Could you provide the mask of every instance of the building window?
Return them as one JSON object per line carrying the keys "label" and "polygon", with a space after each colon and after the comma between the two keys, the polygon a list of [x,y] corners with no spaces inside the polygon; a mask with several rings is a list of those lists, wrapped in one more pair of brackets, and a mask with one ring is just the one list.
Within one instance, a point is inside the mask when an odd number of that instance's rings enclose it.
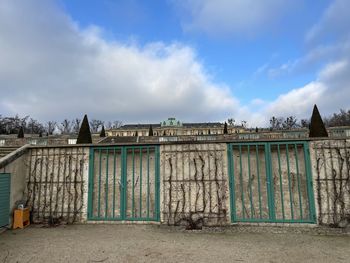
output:
{"label": "building window", "polygon": [[68,144],[76,144],[77,140],[78,139],[68,139]]}

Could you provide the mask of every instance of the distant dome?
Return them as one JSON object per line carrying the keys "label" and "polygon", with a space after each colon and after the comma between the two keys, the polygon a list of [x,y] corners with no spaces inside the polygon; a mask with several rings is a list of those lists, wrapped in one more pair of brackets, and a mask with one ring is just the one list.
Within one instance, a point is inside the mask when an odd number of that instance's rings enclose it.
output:
{"label": "distant dome", "polygon": [[174,127],[182,127],[182,123],[178,120],[175,120],[177,119],[173,117],[169,117],[168,119],[163,121],[162,123],[161,121],[161,126],[164,127],[169,127],[167,126]]}

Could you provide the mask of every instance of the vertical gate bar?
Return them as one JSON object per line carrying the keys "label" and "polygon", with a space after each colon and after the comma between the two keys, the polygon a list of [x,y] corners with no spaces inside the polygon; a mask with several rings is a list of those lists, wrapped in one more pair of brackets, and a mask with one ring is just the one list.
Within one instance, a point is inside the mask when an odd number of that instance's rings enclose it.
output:
{"label": "vertical gate bar", "polygon": [[309,215],[310,215],[309,219],[313,222],[315,223],[316,221],[316,214],[314,201],[313,182],[311,172],[310,161],[309,148],[307,143],[304,143],[304,157],[306,172],[308,184],[307,182],[308,201],[309,205]]}
{"label": "vertical gate bar", "polygon": [[113,215],[113,218],[115,218],[115,196],[116,180],[116,150],[114,147],[113,152],[113,213],[112,211]]}
{"label": "vertical gate bar", "polygon": [[156,213],[156,220],[159,221],[160,221],[160,155],[159,146],[156,146],[155,149],[155,172],[156,178],[155,191]]}
{"label": "vertical gate bar", "polygon": [[228,164],[229,174],[230,193],[231,215],[231,222],[234,222],[236,218],[236,214],[235,197],[234,184],[234,180],[233,157],[232,144],[228,144],[228,158],[229,166]]}
{"label": "vertical gate bar", "polygon": [[[56,195],[56,201],[55,216],[56,218],[58,213],[59,191],[60,193],[59,189],[61,189],[59,186],[60,181],[61,167],[61,148],[58,148],[58,169],[57,178]],[[91,147],[89,150],[89,179],[90,181],[90,168],[91,164],[90,159],[90,153]],[[90,197],[88,193],[88,202],[90,202]],[[88,184],[88,190],[90,190],[90,188],[89,181]],[[89,205],[88,203],[88,218],[89,216]]]}
{"label": "vertical gate bar", "polygon": [[250,145],[247,146],[248,162],[248,176],[249,184],[250,200],[250,210],[251,214],[250,217],[253,218],[253,206],[252,189],[251,173],[250,162]]}
{"label": "vertical gate bar", "polygon": [[269,171],[269,167],[268,150],[268,144],[266,143],[264,143],[264,148],[265,166],[265,170],[266,176],[265,174],[266,180],[266,186],[267,192],[266,190],[267,197],[268,209],[268,213],[269,219],[267,220],[271,221],[272,220],[271,209],[272,211],[271,201],[270,180]]}
{"label": "vertical gate bar", "polygon": [[281,145],[277,144],[277,148],[278,160],[279,171],[280,187],[280,194],[281,200],[282,214],[283,220],[285,219],[284,202],[283,186],[282,175],[281,168],[280,151],[280,146]]}
{"label": "vertical gate bar", "polygon": [[94,148],[90,148],[89,163],[89,172],[88,195],[88,218],[94,217],[93,216],[93,199],[94,181]]}
{"label": "vertical gate bar", "polygon": [[149,204],[150,199],[149,197],[150,193],[149,189],[150,191],[149,187],[150,189],[149,180],[149,145],[147,148],[147,219],[149,219]]}
{"label": "vertical gate bar", "polygon": [[140,211],[140,218],[142,218],[142,147],[139,147],[140,154],[139,159],[140,157],[140,194],[139,201],[140,205],[139,203]]}
{"label": "vertical gate bar", "polygon": [[270,208],[270,220],[275,220],[276,218],[275,206],[274,187],[274,179],[272,169],[271,147],[271,143],[266,143],[266,148],[267,152],[266,157],[267,155],[267,164],[268,178],[269,184]]}
{"label": "vertical gate bar", "polygon": [[258,182],[258,186],[259,202],[259,207],[260,219],[262,219],[262,208],[261,197],[261,193],[260,176],[260,166],[259,162],[260,162],[259,154],[258,150],[259,152],[259,145],[257,144],[255,145],[256,149],[256,158],[257,170]]}
{"label": "vertical gate bar", "polygon": [[108,178],[109,180],[108,176],[109,156],[109,149],[107,148],[106,170],[105,188],[105,218],[107,218],[108,210]]}
{"label": "vertical gate bar", "polygon": [[290,169],[289,157],[289,153],[288,144],[284,144],[286,145],[286,152],[287,164],[288,180],[289,192],[290,198],[290,202],[291,214],[292,220],[294,220],[294,216],[293,201],[293,195],[291,187]]}
{"label": "vertical gate bar", "polygon": [[[65,149],[63,150],[64,154],[64,159],[63,164],[64,162],[63,173],[63,183],[62,185],[63,189],[62,200],[62,204],[61,217],[63,217],[64,209],[65,194],[66,184],[66,176],[67,164],[66,166],[67,160],[67,150]],[[38,193],[40,194],[40,192]],[[39,196],[40,199],[40,195]],[[40,179],[41,181],[41,178]],[[39,207],[38,208],[39,210]]]}
{"label": "vertical gate bar", "polygon": [[241,145],[239,145],[240,164],[240,185],[242,206],[242,211],[243,219],[245,219],[245,211],[244,200],[243,183],[242,166],[242,152]]}
{"label": "vertical gate bar", "polygon": [[135,183],[135,151],[133,147],[132,150],[132,175],[133,173],[132,178],[132,218],[134,218],[134,210],[135,212],[134,203],[134,199]]}
{"label": "vertical gate bar", "polygon": [[297,145],[295,142],[294,147],[295,156],[296,164],[297,175],[298,191],[299,199],[300,215],[300,220],[304,219],[303,218],[302,203],[302,199],[300,187],[300,176],[299,169],[298,158]]}
{"label": "vertical gate bar", "polygon": [[101,155],[102,157],[101,153],[101,149],[99,149],[99,181],[98,186],[99,184],[98,195],[98,218],[100,218],[100,204],[101,190],[100,192],[101,184],[101,164],[102,162]]}
{"label": "vertical gate bar", "polygon": [[127,197],[126,199],[127,181],[127,147],[123,147],[121,148],[122,154],[121,175],[121,182],[122,180],[121,187],[121,219],[124,220],[125,220],[126,216],[127,203],[126,202]]}

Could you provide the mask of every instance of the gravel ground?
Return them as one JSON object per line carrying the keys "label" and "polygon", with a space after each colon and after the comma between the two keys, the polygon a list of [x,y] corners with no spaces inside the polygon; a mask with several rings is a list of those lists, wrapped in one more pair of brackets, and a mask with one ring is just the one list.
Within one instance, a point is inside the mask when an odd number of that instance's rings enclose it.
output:
{"label": "gravel ground", "polygon": [[227,262],[350,262],[350,235],[333,234],[321,235],[315,231],[309,231],[302,233],[296,233],[292,231],[272,231],[268,230],[250,231],[248,227],[243,231],[232,230],[202,231],[185,231],[180,229],[154,225],[72,225],[49,228],[39,226],[31,226],[23,230],[9,230],[0,234],[0,262]]}

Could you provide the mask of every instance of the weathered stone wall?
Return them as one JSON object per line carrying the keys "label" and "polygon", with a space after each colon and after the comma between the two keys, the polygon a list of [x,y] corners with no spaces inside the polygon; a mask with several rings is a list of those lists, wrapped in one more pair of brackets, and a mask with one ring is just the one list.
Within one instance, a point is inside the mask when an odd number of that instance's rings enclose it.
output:
{"label": "weathered stone wall", "polygon": [[89,147],[44,147],[42,148],[33,148],[29,150],[29,155],[27,159],[28,167],[26,182],[27,187],[26,192],[27,204],[31,207],[32,215],[32,222],[39,223],[46,222],[50,224],[57,224],[62,222],[69,223],[86,221],[87,203],[89,153]]}
{"label": "weathered stone wall", "polygon": [[227,173],[227,151],[226,144],[179,144],[175,145],[161,145],[161,162],[160,166],[161,182],[161,222],[171,225],[179,225],[184,224],[192,228],[200,227],[202,225],[222,225],[230,223],[229,192],[229,187]]}
{"label": "weathered stone wall", "polygon": [[314,183],[314,189],[318,219],[318,223],[322,225],[328,225],[336,227],[344,227],[350,223],[350,140],[340,139],[342,140],[330,140],[314,141],[310,143],[310,151],[312,164]]}
{"label": "weathered stone wall", "polygon": [[[226,143],[203,143],[160,144],[160,223],[172,225],[185,225],[195,228],[204,225],[231,225],[230,210],[230,194]],[[10,172],[12,177],[16,179],[13,203],[19,199],[28,199],[28,204],[31,208],[33,222],[66,223],[83,222],[87,220],[89,153],[90,147],[70,146],[57,146],[55,147],[38,147],[30,148],[27,153],[6,166],[3,172]],[[344,226],[350,222],[350,140],[322,140],[310,142],[310,152],[316,210],[319,225]],[[127,187],[126,196],[126,219],[135,217],[142,218],[146,217],[155,218],[155,170],[155,152],[151,150],[147,158],[147,150],[143,150],[141,163],[139,157],[141,152],[137,150],[133,153],[136,157],[133,166],[132,153],[128,150],[126,158],[126,186],[121,185],[121,167],[122,163],[120,151],[116,151],[116,177],[109,177],[105,182],[102,176],[101,200],[109,200],[105,211],[106,203],[101,203],[101,215],[117,216],[120,211],[120,187]],[[307,219],[309,207],[306,185],[306,170],[302,148],[290,149],[289,169],[287,165],[285,148],[280,148],[281,159],[279,164],[275,147],[271,147],[271,168],[277,219],[284,219],[281,210],[283,204],[285,219]],[[258,153],[251,147],[249,160],[246,149],[242,147],[242,186],[239,177],[239,159],[237,151],[233,151],[235,181],[236,215],[240,215],[241,204],[240,195],[243,189],[245,198],[243,208],[256,218],[268,218],[268,211],[265,166],[264,150],[261,146]],[[111,176],[114,172],[114,149],[107,154],[103,151],[101,174]],[[259,201],[257,178],[258,169],[260,174],[261,201]],[[97,193],[96,188],[97,181],[94,181],[94,199]],[[99,174],[99,167],[94,167],[94,174]],[[294,218],[290,212],[291,205],[294,210]],[[247,165],[250,161],[250,180]],[[254,205],[250,208],[250,195]],[[259,202],[262,204],[262,211],[260,211]],[[146,174],[150,173],[149,182]],[[145,210],[148,203],[149,211]],[[98,163],[99,159],[93,160]]]}

